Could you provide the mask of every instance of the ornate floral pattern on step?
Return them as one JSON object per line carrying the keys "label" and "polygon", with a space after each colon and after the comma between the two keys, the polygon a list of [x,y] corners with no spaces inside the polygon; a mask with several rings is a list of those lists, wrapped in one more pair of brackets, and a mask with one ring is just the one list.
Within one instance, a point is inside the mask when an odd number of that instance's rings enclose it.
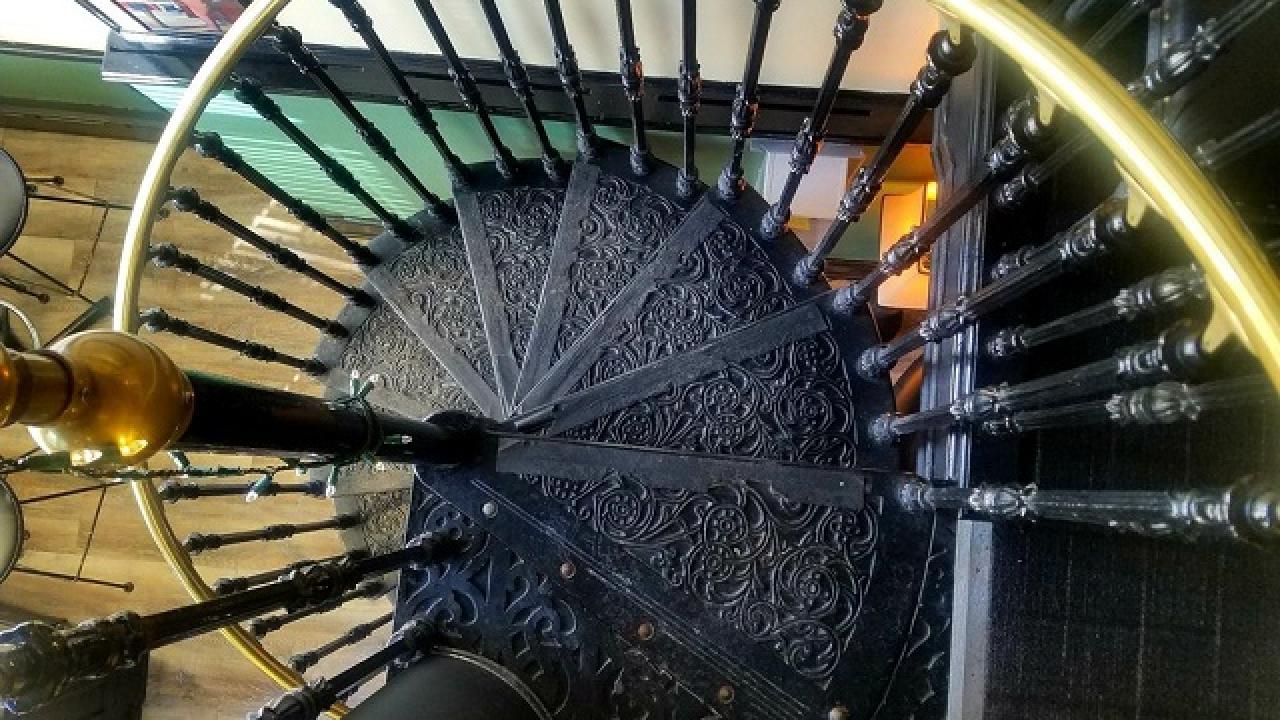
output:
{"label": "ornate floral pattern on step", "polygon": [[569,269],[569,290],[556,344],[555,358],[567,350],[603,311],[633,276],[652,259],[659,245],[674,232],[686,213],[678,206],[645,187],[613,176],[602,176],[597,185],[587,217],[583,221],[576,257]]}
{"label": "ornate floral pattern on step", "polygon": [[410,616],[425,618],[440,628],[445,644],[491,658],[518,675],[539,698],[555,720],[598,720],[602,718],[693,720],[715,715],[680,688],[670,674],[650,664],[641,652],[626,649],[604,626],[584,616],[583,611],[556,590],[549,579],[482,530],[456,508],[419,484],[411,522],[422,530],[457,533],[469,539],[461,558],[438,566],[405,571],[398,606]]}
{"label": "ornate floral pattern on step", "polygon": [[659,282],[640,304],[639,310],[626,322],[616,340],[611,341],[574,389],[581,389],[644,366],[664,357],[680,353],[795,304],[787,284],[752,238],[737,225],[725,221],[692,252],[683,257],[674,276]]}
{"label": "ornate floral pattern on step", "polygon": [[[809,678],[822,679],[833,673],[853,632],[863,592],[871,576],[878,518],[869,508],[860,512],[796,504],[752,489],[724,487],[705,493],[650,489],[623,475],[610,473],[589,484],[544,477],[525,477],[598,533],[636,553],[665,580],[716,609],[722,619],[746,635],[773,648],[789,666]],[[599,419],[567,434],[576,437],[630,445],[852,466],[856,464],[855,420],[839,346],[828,333],[796,342]]]}
{"label": "ornate floral pattern on step", "polygon": [[511,190],[485,193],[478,198],[485,233],[490,245],[499,289],[507,316],[515,358],[520,364],[527,349],[549,262],[551,247],[555,235],[564,194],[563,190],[536,188],[516,188]]}
{"label": "ornate floral pattern on step", "polygon": [[341,357],[340,366],[348,373],[356,370],[365,376],[376,373],[383,376],[386,389],[376,388],[370,398],[373,403],[403,413],[410,412],[407,408],[398,407],[394,395],[401,395],[419,404],[418,410],[460,409],[478,412],[474,404],[413,333],[388,306],[377,308],[352,336]]}
{"label": "ornate floral pattern on step", "polygon": [[392,274],[404,288],[415,308],[433,331],[452,345],[459,355],[471,365],[491,387],[495,386],[492,364],[460,228],[455,228],[446,235],[429,238],[409,248],[392,262]]}

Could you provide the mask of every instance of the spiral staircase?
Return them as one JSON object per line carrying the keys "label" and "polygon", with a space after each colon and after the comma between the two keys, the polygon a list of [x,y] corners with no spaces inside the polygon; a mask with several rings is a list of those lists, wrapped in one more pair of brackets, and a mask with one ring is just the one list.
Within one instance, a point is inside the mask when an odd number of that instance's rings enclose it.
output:
{"label": "spiral staircase", "polygon": [[[496,2],[475,3],[540,153],[517,159],[506,144],[442,17],[428,0],[414,1],[494,160],[459,159],[358,2],[335,0],[448,170],[452,199],[433,194],[292,30],[273,23],[286,0],[256,0],[199,70],[158,145],[128,228],[114,318],[117,332],[145,329],[313,375],[326,389],[321,399],[180,370],[152,345],[105,332],[66,340],[46,355],[9,354],[6,422],[27,422],[46,451],[7,468],[132,477],[143,519],[196,603],[157,615],[125,614],[63,630],[33,623],[7,632],[0,685],[11,709],[38,713],[83,682],[137,662],[151,649],[216,628],[288,692],[262,708],[259,718],[400,717],[625,718],[1264,717],[1277,700],[1269,593],[1280,572],[1262,548],[1280,535],[1274,435],[1280,362],[1280,291],[1263,242],[1276,231],[1275,193],[1257,187],[1275,153],[1278,75],[1250,72],[1280,20],[1268,0],[1215,4],[937,0],[955,22],[934,36],[897,121],[849,186],[833,227],[811,248],[786,229],[792,201],[823,140],[848,62],[875,24],[878,0],[830,2],[835,47],[794,144],[788,180],[772,204],[744,180],[743,154],[759,113],[760,73],[774,13],[815,11],[764,0],[742,4],[754,17],[729,123],[730,157],[718,177],[699,177],[697,1],[681,0],[680,157],[667,162],[650,151],[644,84],[630,1],[616,1],[622,92],[631,113],[629,144],[598,135],[558,0],[544,3],[577,147],[556,148]],[[422,198],[422,212],[402,218],[290,118],[255,79],[233,74],[238,59],[264,35],[330,98],[377,156]],[[294,195],[213,133],[195,132],[204,103],[225,84],[385,226],[366,244]],[[821,272],[840,235],[870,208],[897,154],[933,110],[939,207],[853,283],[832,287]],[[242,177],[348,255],[365,279],[360,287],[342,282],[168,177],[187,145]],[[236,313],[245,299],[321,332],[311,358],[194,325],[176,309],[138,307],[144,262],[225,288]],[[165,203],[220,228],[346,306],[331,318],[150,237],[156,211]],[[349,552],[214,582],[192,557],[236,544],[333,530]],[[178,537],[173,524],[199,525],[200,503],[243,494],[317,497],[317,520]],[[282,660],[262,638],[353,599],[387,593],[395,607],[317,649]],[[874,294],[883,281],[929,258],[930,308],[918,326],[882,335]],[[387,624],[394,630],[386,646],[325,680],[301,673]],[[918,400],[890,385],[888,370],[919,353],[924,371]],[[351,709],[340,703],[386,666],[388,683]],[[228,466],[198,467],[184,451],[242,456]],[[164,449],[176,466],[138,465]],[[303,483],[276,482],[289,470],[310,474]]]}

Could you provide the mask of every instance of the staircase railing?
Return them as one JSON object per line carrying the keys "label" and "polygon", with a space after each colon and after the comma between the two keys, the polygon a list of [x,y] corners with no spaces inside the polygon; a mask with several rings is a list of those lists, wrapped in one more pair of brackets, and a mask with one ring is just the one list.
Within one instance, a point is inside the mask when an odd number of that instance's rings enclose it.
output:
{"label": "staircase railing", "polygon": [[[1124,291],[1114,300],[1038,326],[1009,328],[991,354],[1018,352],[1149,309],[1211,299],[1216,311],[1207,327],[1175,326],[1161,335],[1064,373],[983,388],[947,406],[878,418],[870,429],[878,442],[966,423],[993,434],[1022,432],[1068,422],[1158,423],[1194,418],[1202,411],[1249,401],[1259,377],[1193,384],[1187,375],[1235,333],[1253,350],[1272,385],[1280,385],[1280,285],[1249,231],[1196,163],[1215,169],[1222,164],[1211,150],[1192,159],[1143,107],[1186,86],[1229,40],[1270,5],[1246,0],[1187,43],[1170,49],[1127,87],[1116,82],[1087,55],[1014,0],[933,0],[958,26],[935,35],[892,131],[847,189],[832,227],[807,254],[798,254],[787,273],[798,288],[814,283],[843,232],[866,213],[911,133],[943,99],[953,79],[973,64],[980,36],[1034,76],[1037,89],[1011,106],[985,164],[922,225],[896,243],[865,278],[767,321],[780,339],[804,324],[861,313],[883,283],[917,261],[959,220],[989,197],[1005,207],[1016,206],[1089,143],[1072,136],[1052,147],[1063,114],[1073,114],[1126,170],[1123,190],[1043,245],[1009,258],[986,287],[956,302],[934,307],[921,326],[864,353],[859,372],[876,379],[909,352],[946,338],[1133,234],[1157,214],[1167,220],[1190,249],[1197,264]],[[458,221],[458,209],[433,192],[318,62],[296,31],[274,24],[288,0],[253,2],[201,67],[167,125],[144,176],[125,237],[113,324],[122,333],[147,327],[331,379],[330,364],[206,328],[163,310],[139,308],[139,286],[146,261],[191,275],[339,340],[352,328],[150,237],[159,208],[167,201],[242,240],[285,269],[366,308],[377,303],[371,291],[339,280],[250,229],[191,189],[168,187],[175,165],[188,144],[230,169],[345,252],[360,272],[372,272],[385,260],[379,243],[361,244],[209,133],[194,133],[204,107],[225,85],[302,150],[326,176],[383,222],[398,250]],[[479,436],[475,425],[412,421],[372,409],[359,392],[336,402],[183,373],[130,346],[170,374],[182,397],[169,398],[169,415],[142,423],[137,445],[106,444],[98,436],[48,436],[49,448],[83,455],[67,462],[132,461],[165,448],[320,457],[313,466],[335,466],[364,456],[403,462],[462,462],[475,456]],[[920,511],[961,510],[989,519],[1040,517],[1090,524],[1165,522],[1200,530],[1206,517],[1220,535],[1246,539],[1271,538],[1276,528],[1275,508],[1253,484],[1225,494],[1057,495],[1031,487],[952,491],[907,479],[902,484]],[[367,189],[359,177],[299,127],[255,81],[231,73],[251,44],[267,35],[335,105],[367,144],[422,200],[427,213],[403,218]],[[683,143],[676,192],[690,204],[740,210],[746,189],[744,159],[759,107],[759,85],[777,0],[757,0],[730,119],[730,153],[713,192],[702,192],[694,159],[700,84],[695,0],[682,0],[679,93]],[[307,524],[275,524],[240,533],[198,533],[182,542],[166,517],[163,502],[228,494],[232,491],[179,482],[157,489],[148,479],[133,486],[151,535],[204,613],[227,597],[265,597],[302,568],[286,568],[229,579],[212,588],[196,570],[190,555],[224,545],[353,526],[361,519],[344,513]],[[791,167],[779,199],[754,222],[756,243],[775,243],[784,231],[796,193],[818,152],[843,78],[881,3],[847,0],[837,8],[832,53],[809,115],[796,134]],[[476,176],[447,143],[429,110],[382,43],[369,16],[355,0],[334,0],[390,79],[410,115],[439,154],[454,185],[464,189]],[[569,168],[550,139],[535,90],[494,0],[479,0],[479,9],[495,41],[508,83],[536,137],[545,184],[565,184]],[[498,173],[507,183],[527,182],[431,1],[415,1],[463,99],[492,148]],[[630,170],[641,179],[657,167],[647,135],[643,73],[631,2],[616,2],[621,86],[630,109]],[[545,2],[562,89],[570,100],[580,162],[597,159],[603,145],[584,99],[581,76],[559,2]],[[250,631],[230,623],[265,612],[268,602],[222,613],[217,623],[236,646],[280,684],[298,687],[303,669],[333,649],[331,642],[287,665],[265,650]],[[296,464],[237,471],[264,476],[236,492],[261,497],[277,494],[324,495],[316,484],[277,484],[273,475]],[[599,385],[550,422],[551,429],[569,428],[575,408],[621,402],[625,395]],[[140,631],[134,619],[109,626],[129,628],[129,654],[168,642],[182,632]],[[1146,3],[1127,3],[1085,46],[1096,51],[1136,16]],[[261,632],[330,606],[311,601],[257,623]],[[365,596],[378,586],[347,583],[325,603]],[[48,408],[38,406],[12,420],[48,424]],[[388,620],[379,617],[333,642],[351,642]],[[753,350],[740,347],[705,358],[708,367]],[[48,694],[65,679],[8,688]],[[53,378],[57,371],[31,358],[36,378]],[[669,382],[671,376],[651,366],[649,382]],[[530,408],[528,423],[547,408]]]}

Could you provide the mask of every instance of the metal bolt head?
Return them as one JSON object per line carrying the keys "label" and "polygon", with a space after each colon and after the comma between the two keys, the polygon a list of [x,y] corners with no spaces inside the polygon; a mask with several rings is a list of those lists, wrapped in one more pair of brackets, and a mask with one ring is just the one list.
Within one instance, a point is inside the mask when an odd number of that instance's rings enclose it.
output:
{"label": "metal bolt head", "polygon": [[655,627],[651,622],[645,621],[637,626],[636,637],[642,641],[647,641],[652,639],[655,634]]}
{"label": "metal bolt head", "polygon": [[733,687],[727,684],[719,687],[716,692],[716,700],[721,704],[729,704],[734,700],[735,692]]}
{"label": "metal bolt head", "polygon": [[844,705],[835,705],[827,712],[827,720],[849,720],[850,716],[849,710]]}
{"label": "metal bolt head", "polygon": [[483,503],[481,510],[483,515],[487,518],[494,518],[498,513],[498,508],[495,502],[490,501]]}
{"label": "metal bolt head", "polygon": [[571,561],[566,560],[559,566],[559,573],[562,578],[566,579],[570,579],[576,575],[576,565]]}

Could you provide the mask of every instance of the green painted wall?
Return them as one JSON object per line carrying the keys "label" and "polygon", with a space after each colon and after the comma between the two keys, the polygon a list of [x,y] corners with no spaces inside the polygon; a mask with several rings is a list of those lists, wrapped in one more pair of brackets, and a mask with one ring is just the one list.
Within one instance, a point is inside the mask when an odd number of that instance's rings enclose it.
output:
{"label": "green painted wall", "polygon": [[104,82],[101,78],[98,63],[82,60],[64,59],[7,52],[0,48],[0,98],[10,101],[101,107],[119,111],[152,112],[157,110],[156,105],[140,93],[127,85]]}
{"label": "green painted wall", "polygon": [[[200,120],[199,129],[221,133],[226,142],[269,176],[324,213],[359,219],[371,219],[366,209],[328,181],[311,160],[287,140],[281,132],[225,92],[212,102]],[[273,96],[289,118],[326,150],[344,163],[379,200],[398,213],[405,214],[421,209],[421,203],[391,169],[368,151],[349,123],[327,99],[292,95]],[[382,130],[428,188],[445,198],[452,196],[443,163],[407,113],[401,106],[358,102],[361,111]],[[491,151],[474,117],[470,113],[435,111],[434,116],[449,144],[465,163],[491,160]],[[530,125],[524,118],[494,117],[499,132],[518,158],[538,157],[538,145]],[[723,137],[700,137],[697,160],[703,178],[714,178],[728,157],[729,142]],[[656,155],[669,162],[679,162],[681,143],[679,134],[653,132],[649,141]],[[547,122],[548,132],[556,148],[571,160],[575,147],[572,123]],[[173,109],[184,88],[159,86],[136,86],[137,90],[166,109]],[[763,156],[758,153],[747,153],[746,164],[748,179],[758,178]],[[629,142],[629,129],[600,127],[601,136],[623,143]]]}

